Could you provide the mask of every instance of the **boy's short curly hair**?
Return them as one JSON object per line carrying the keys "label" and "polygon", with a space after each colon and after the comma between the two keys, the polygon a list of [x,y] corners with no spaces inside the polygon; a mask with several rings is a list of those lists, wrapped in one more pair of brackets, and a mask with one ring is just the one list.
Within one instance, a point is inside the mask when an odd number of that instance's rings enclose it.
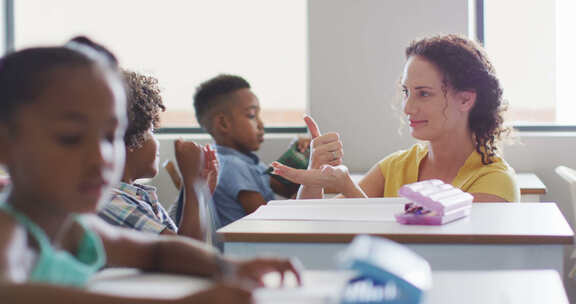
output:
{"label": "boy's short curly hair", "polygon": [[226,103],[227,99],[221,97],[241,89],[250,89],[251,87],[248,81],[239,76],[226,74],[221,74],[202,83],[197,87],[194,97],[194,107],[197,120],[201,126],[211,133],[212,118],[215,111],[213,111]]}
{"label": "boy's short curly hair", "polygon": [[158,85],[158,81],[156,78],[125,70],[123,73],[126,85],[128,98],[127,106],[128,126],[124,138],[126,147],[130,149],[136,149],[141,147],[145,140],[145,134],[151,127],[158,128],[160,120],[160,112],[165,110]]}

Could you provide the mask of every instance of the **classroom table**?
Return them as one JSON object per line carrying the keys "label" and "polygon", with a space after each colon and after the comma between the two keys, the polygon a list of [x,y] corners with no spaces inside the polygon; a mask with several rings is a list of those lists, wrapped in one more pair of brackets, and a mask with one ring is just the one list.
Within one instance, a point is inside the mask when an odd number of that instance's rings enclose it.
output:
{"label": "classroom table", "polygon": [[[520,201],[523,202],[541,202],[541,196],[547,194],[547,189],[545,185],[539,178],[535,173],[527,172],[523,172],[521,173],[517,173],[517,182],[520,189],[521,198]],[[357,183],[361,180],[364,175],[361,173],[352,173],[351,176],[352,180]],[[337,191],[330,189],[325,190],[327,197],[331,197],[335,196]]]}
{"label": "classroom table", "polygon": [[573,244],[574,233],[555,203],[497,203],[473,204],[470,216],[441,226],[403,225],[395,222],[393,215],[402,211],[405,200],[398,198],[378,198],[380,199],[313,200],[274,202],[248,216],[221,228],[217,232],[224,242],[224,249],[227,254],[250,257],[268,253],[287,257],[296,256],[310,269],[332,270],[338,267],[336,256],[356,235],[367,234],[384,237],[406,245],[426,259],[434,270],[501,270],[524,269],[554,269],[563,274],[563,250],[565,246]]}
{"label": "classroom table", "polygon": [[[531,304],[551,303],[560,304],[567,304],[568,301],[558,273],[551,270],[526,270],[522,271],[438,271],[432,273],[432,289],[426,294],[423,304],[454,304],[458,303],[479,304]],[[98,293],[111,294],[119,296],[136,296],[157,299],[174,299],[208,288],[212,283],[204,279],[184,276],[160,274],[143,273],[130,269],[108,269],[96,275],[88,284],[88,290]],[[293,280],[289,279],[284,288],[278,288],[278,275],[269,275],[264,279],[268,287],[259,289],[254,292],[255,304],[279,303],[326,304],[332,303],[336,304],[340,293],[347,280],[353,277],[353,273],[346,271],[304,271],[303,276],[304,285],[298,288]]]}
{"label": "classroom table", "polygon": [[545,185],[539,178],[536,174],[527,172],[522,173],[517,173],[517,181],[520,188],[521,198],[521,202],[541,202],[541,196],[547,194],[547,189]]}

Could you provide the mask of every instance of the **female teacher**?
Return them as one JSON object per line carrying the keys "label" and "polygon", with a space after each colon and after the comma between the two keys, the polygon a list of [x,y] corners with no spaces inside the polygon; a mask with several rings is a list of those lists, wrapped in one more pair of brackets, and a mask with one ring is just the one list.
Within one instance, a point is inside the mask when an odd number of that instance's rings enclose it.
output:
{"label": "female teacher", "polygon": [[406,62],[401,82],[403,111],[410,126],[411,136],[423,142],[387,156],[372,167],[357,186],[352,180],[346,167],[341,165],[342,145],[336,133],[322,135],[314,121],[309,117],[305,119],[313,137],[310,167],[306,170],[298,170],[274,163],[274,173],[300,184],[299,198],[323,198],[323,188],[327,187],[340,190],[342,197],[394,197],[402,185],[429,179],[439,179],[472,194],[475,202],[519,202],[519,191],[513,169],[497,154],[497,144],[507,130],[503,126],[502,89],[492,65],[481,47],[469,39],[456,35],[446,35],[427,38],[412,42],[405,51]]}

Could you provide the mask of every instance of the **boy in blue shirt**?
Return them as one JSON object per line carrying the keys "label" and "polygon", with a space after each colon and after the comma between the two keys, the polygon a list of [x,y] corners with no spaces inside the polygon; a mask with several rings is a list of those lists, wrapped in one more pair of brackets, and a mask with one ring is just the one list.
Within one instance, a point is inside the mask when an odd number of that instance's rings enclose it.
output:
{"label": "boy in blue shirt", "polygon": [[[214,140],[221,173],[214,194],[214,201],[221,226],[226,225],[254,211],[260,206],[275,198],[274,192],[285,197],[292,197],[298,189],[298,185],[283,183],[266,173],[267,168],[253,152],[258,150],[264,139],[264,126],[260,116],[260,107],[258,98],[251,90],[250,84],[244,79],[238,76],[230,75],[220,75],[201,84],[197,89],[194,99],[194,105],[197,119],[201,126],[207,130]],[[308,147],[310,139],[300,139],[298,146],[301,151]]]}

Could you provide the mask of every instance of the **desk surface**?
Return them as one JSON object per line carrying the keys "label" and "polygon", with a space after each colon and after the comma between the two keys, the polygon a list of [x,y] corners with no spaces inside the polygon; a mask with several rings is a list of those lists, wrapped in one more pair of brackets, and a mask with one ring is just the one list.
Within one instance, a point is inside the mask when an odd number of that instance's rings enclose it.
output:
{"label": "desk surface", "polygon": [[[546,270],[531,270],[527,271],[495,271],[433,272],[433,287],[426,296],[424,303],[429,304],[443,304],[464,303],[477,304],[544,303],[567,304],[568,301],[559,276],[557,272]],[[94,292],[110,294],[121,296],[136,296],[160,299],[174,299],[208,288],[211,283],[205,280],[196,278],[172,275],[152,274],[141,274],[129,269],[109,269],[95,276],[88,285],[88,289]],[[265,288],[256,290],[254,294],[255,302],[260,304],[277,303],[338,303],[338,295],[347,280],[352,277],[352,273],[341,271],[305,271],[303,275],[304,286],[298,288],[294,287],[293,279],[285,288]],[[269,275],[265,279],[268,286],[277,286],[278,275]]]}
{"label": "desk surface", "polygon": [[[472,212],[469,217],[439,226],[402,225],[392,220],[372,221],[288,220],[279,220],[241,219],[218,230],[218,234],[227,242],[271,242],[336,243],[349,243],[357,234],[368,234],[382,236],[401,243],[443,243],[472,244],[573,244],[574,233],[555,204],[551,203],[490,203],[488,204],[473,204]],[[401,203],[378,207],[373,204],[359,204],[353,207],[355,211],[368,213],[381,212],[385,218],[391,218],[393,213],[401,211]],[[320,206],[301,205],[281,207],[279,208],[300,208],[302,213],[307,213],[307,207],[337,212],[339,207],[335,204],[331,205],[325,202]],[[347,212],[352,210],[348,207]]]}
{"label": "desk surface", "polygon": [[539,179],[537,175],[533,173],[517,173],[517,181],[522,195],[530,194],[543,195],[547,193],[547,189],[543,182]]}

